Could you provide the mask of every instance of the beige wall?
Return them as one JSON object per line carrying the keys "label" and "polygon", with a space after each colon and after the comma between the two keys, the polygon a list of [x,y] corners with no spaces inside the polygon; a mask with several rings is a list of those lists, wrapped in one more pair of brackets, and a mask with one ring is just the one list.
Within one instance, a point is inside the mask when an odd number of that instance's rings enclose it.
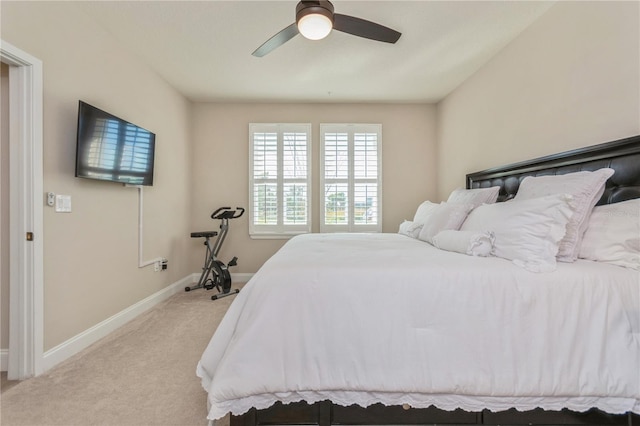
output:
{"label": "beige wall", "polygon": [[[383,232],[396,232],[402,220],[412,218],[419,203],[435,196],[436,184],[435,129],[435,107],[431,105],[386,104],[382,105],[348,104],[195,104],[193,118],[193,180],[192,221],[194,230],[215,230],[219,224],[208,218],[215,208],[224,205],[247,207],[248,200],[248,123],[296,122],[312,124],[312,188],[319,188],[319,123],[382,123],[383,209]],[[253,240],[249,238],[247,216],[231,221],[229,235],[219,255],[225,263],[234,255],[239,257],[238,265],[232,272],[254,272],[283,244],[285,240]],[[314,191],[312,200],[313,232],[319,232],[318,191]],[[200,248],[202,242],[194,240],[192,244]],[[195,261],[194,269],[201,266]]]}
{"label": "beige wall", "polygon": [[438,105],[438,194],[444,198],[449,191],[462,183],[465,174],[491,167],[640,134],[640,39],[639,32],[640,2],[559,2],[481,69]]}
{"label": "beige wall", "polygon": [[[56,213],[52,207],[44,207],[44,347],[46,351],[193,272],[189,258],[190,158],[189,103],[154,72],[134,57],[71,2],[10,2],[2,1],[2,39],[42,60],[44,73],[44,190],[72,196],[72,213]],[[152,268],[138,269],[138,204],[137,191],[119,184],[74,178],[76,123],[79,98],[156,133],[156,165],[154,187],[145,188],[144,241],[144,259],[161,256],[170,259],[168,272],[155,273]]]}
{"label": "beige wall", "polygon": [[0,239],[0,276],[1,280],[0,293],[0,349],[8,350],[9,342],[9,253],[9,192],[8,194],[9,163],[8,159],[9,155],[8,147],[9,141],[9,75],[8,66],[3,63],[0,66],[0,199]]}

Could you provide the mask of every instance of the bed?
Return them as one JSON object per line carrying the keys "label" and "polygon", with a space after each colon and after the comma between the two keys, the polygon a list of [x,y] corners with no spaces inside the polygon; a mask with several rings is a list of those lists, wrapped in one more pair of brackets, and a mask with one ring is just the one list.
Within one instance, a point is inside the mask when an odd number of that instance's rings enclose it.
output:
{"label": "bed", "polygon": [[[230,307],[198,364],[197,373],[208,393],[209,419],[214,420],[232,412],[231,426],[291,424],[625,424],[640,424],[640,284],[638,270],[582,259],[569,263],[558,262],[553,272],[535,273],[503,258],[470,256],[439,249],[420,240],[397,234],[312,234],[294,237],[257,272]],[[607,181],[597,205],[619,203],[640,197],[640,140],[639,136],[467,175],[467,189],[499,188],[498,202],[514,199],[525,176],[543,176],[612,168],[615,172]]]}

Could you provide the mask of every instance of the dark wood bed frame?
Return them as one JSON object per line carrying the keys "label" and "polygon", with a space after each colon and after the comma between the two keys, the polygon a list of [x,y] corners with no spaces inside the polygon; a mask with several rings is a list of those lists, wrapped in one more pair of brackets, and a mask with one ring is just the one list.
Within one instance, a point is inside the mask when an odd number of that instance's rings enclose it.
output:
{"label": "dark wood bed frame", "polygon": [[[405,409],[400,406],[386,406],[378,404],[365,408],[355,405],[346,407],[325,401],[312,404],[302,402],[285,405],[278,403],[267,409],[259,410],[253,409],[243,415],[231,417],[231,426],[284,425],[430,425],[574,425],[580,424],[599,425],[640,425],[640,415],[630,413],[619,415],[608,414],[595,409],[582,413],[567,410],[555,411],[536,410],[520,412],[513,409],[500,412],[485,410],[480,412],[446,411],[432,407],[424,409]],[[514,196],[523,177],[534,175],[561,174],[584,170],[594,170],[604,167],[612,168],[617,171],[608,181],[603,195],[598,204],[607,204],[640,197],[640,135],[624,139],[570,151],[473,173],[467,175],[467,188],[501,186],[499,201],[506,201]]]}

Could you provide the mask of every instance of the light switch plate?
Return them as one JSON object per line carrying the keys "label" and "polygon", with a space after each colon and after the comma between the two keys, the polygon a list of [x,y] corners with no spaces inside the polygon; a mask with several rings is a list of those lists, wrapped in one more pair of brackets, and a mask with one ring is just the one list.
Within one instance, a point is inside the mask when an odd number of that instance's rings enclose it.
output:
{"label": "light switch plate", "polygon": [[55,210],[57,212],[71,212],[71,196],[69,195],[56,195],[56,199]]}

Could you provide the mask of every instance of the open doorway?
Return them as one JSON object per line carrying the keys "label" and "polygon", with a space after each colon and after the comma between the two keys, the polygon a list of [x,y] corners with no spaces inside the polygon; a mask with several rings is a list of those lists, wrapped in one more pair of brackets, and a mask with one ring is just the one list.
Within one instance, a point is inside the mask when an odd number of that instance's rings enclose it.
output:
{"label": "open doorway", "polygon": [[[2,238],[0,244],[8,244],[11,248],[8,261],[9,277],[9,333],[6,360],[9,379],[21,380],[41,373],[43,353],[43,174],[42,166],[43,84],[42,64],[40,60],[4,41],[0,41],[0,62],[6,66],[8,71],[9,183],[8,187],[9,217],[9,236],[8,243]],[[4,206],[6,197],[1,199]]]}

